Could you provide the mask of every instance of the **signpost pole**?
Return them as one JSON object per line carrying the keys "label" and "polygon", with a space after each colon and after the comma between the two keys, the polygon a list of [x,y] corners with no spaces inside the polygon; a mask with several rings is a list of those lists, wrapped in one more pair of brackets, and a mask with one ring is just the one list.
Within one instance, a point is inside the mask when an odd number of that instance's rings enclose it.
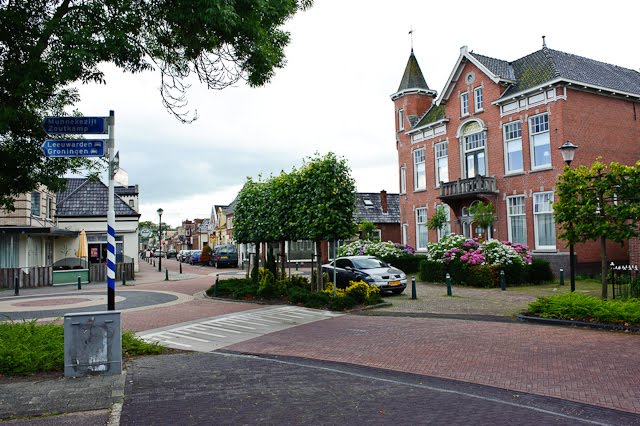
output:
{"label": "signpost pole", "polygon": [[108,249],[107,260],[108,310],[115,310],[115,287],[116,267],[115,246],[116,248],[115,237],[115,222],[114,199],[114,176],[115,172],[114,168],[115,146],[114,132],[115,122],[114,111],[111,109],[108,120],[108,131],[109,135],[108,142],[108,149],[109,163],[108,172],[109,176],[108,197],[107,230],[107,243]]}

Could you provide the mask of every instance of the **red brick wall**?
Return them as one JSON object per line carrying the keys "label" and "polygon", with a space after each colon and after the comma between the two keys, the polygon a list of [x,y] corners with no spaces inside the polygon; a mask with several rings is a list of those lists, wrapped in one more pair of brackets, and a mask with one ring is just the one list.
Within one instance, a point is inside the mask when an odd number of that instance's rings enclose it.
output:
{"label": "red brick wall", "polygon": [[393,224],[379,223],[375,225],[381,232],[381,241],[386,242],[390,241],[396,243],[401,243],[401,228],[399,224]]}
{"label": "red brick wall", "polygon": [[634,238],[629,241],[629,263],[633,265],[640,265],[640,239],[638,238]]}
{"label": "red brick wall", "polygon": [[[573,165],[590,164],[600,155],[604,162],[616,161],[631,164],[640,158],[640,107],[626,100],[597,95],[568,88],[566,92],[566,100],[560,99],[502,117],[499,107],[491,104],[504,90],[504,86],[497,85],[471,63],[466,63],[445,105],[448,121],[446,135],[412,144],[409,136],[403,130],[397,133],[399,167],[406,166],[407,193],[400,196],[401,222],[409,225],[409,244],[415,246],[415,207],[427,207],[428,218],[433,214],[435,205],[440,203],[435,178],[434,143],[448,140],[449,180],[454,181],[462,177],[460,141],[456,135],[461,125],[471,118],[481,120],[487,130],[487,176],[495,176],[499,194],[485,199],[494,203],[497,215],[494,225],[494,238],[504,240],[508,239],[506,196],[526,194],[527,244],[533,249],[535,241],[533,218],[533,193],[554,190],[557,178],[565,165],[558,147],[568,139],[579,146]],[[551,163],[550,169],[532,171],[528,118],[544,112],[549,112]],[[522,141],[524,172],[520,174],[505,176],[502,125],[515,120],[522,120]],[[413,149],[425,147],[427,186],[426,191],[414,192],[413,173]],[[598,262],[600,257],[598,242],[578,245],[576,249],[579,262]],[[410,94],[395,101],[395,111],[404,106],[405,111],[417,111],[418,116],[426,111],[423,101]],[[618,261],[627,257],[627,248],[611,242],[606,250],[610,260]],[[456,220],[461,207],[471,201],[465,199],[464,204],[451,202],[451,227],[453,233],[462,233],[461,227]],[[473,103],[473,88],[483,86],[484,111],[475,113]],[[460,93],[468,90],[470,116],[460,117]],[[563,241],[557,240],[556,247],[558,252],[568,252]],[[472,84],[466,84],[465,77],[470,71],[476,75]],[[437,236],[435,231],[429,231],[429,241],[435,241]],[[565,88],[556,88],[557,97],[565,94]]]}

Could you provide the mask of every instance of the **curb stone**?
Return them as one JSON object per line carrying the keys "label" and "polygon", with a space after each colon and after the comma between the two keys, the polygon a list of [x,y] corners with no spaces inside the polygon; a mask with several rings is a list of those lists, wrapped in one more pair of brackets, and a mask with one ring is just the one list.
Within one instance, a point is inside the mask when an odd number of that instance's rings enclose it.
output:
{"label": "curb stone", "polygon": [[623,331],[640,332],[640,328],[638,327],[614,324],[599,323],[595,323],[583,321],[567,320],[530,316],[522,314],[518,314],[517,317],[518,321],[538,323],[546,325],[564,326],[581,327],[585,327],[599,329],[619,331]]}

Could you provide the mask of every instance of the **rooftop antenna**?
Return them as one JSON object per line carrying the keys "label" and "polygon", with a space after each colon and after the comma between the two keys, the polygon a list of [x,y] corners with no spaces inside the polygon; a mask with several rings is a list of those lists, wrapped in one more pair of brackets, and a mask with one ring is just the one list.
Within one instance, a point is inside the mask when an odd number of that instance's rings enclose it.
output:
{"label": "rooftop antenna", "polygon": [[409,32],[410,38],[411,48],[411,52],[413,52],[413,32],[412,25]]}
{"label": "rooftop antenna", "polygon": [[541,44],[543,44],[543,48],[544,48],[548,47],[546,45],[545,37],[547,37],[543,35],[542,38],[543,43]]}

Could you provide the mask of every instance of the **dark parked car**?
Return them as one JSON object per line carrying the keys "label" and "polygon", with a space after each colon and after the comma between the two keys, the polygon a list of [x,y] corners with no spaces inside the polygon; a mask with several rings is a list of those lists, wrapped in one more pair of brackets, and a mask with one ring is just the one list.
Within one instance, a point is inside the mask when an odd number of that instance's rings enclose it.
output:
{"label": "dark parked car", "polygon": [[399,294],[403,292],[407,285],[407,278],[404,272],[396,268],[373,256],[345,256],[336,259],[330,263],[322,266],[322,272],[328,274],[330,281],[333,281],[334,263],[335,261],[336,281],[337,288],[346,288],[350,281],[364,281],[371,285],[377,286],[381,292],[385,292],[389,291],[395,294]]}
{"label": "dark parked car", "polygon": [[209,264],[218,268],[225,266],[238,267],[238,253],[236,247],[233,245],[228,244],[226,245],[219,245],[214,247]]}
{"label": "dark parked car", "polygon": [[167,252],[166,257],[169,258],[175,258],[177,255],[177,251],[174,249],[169,249]]}

